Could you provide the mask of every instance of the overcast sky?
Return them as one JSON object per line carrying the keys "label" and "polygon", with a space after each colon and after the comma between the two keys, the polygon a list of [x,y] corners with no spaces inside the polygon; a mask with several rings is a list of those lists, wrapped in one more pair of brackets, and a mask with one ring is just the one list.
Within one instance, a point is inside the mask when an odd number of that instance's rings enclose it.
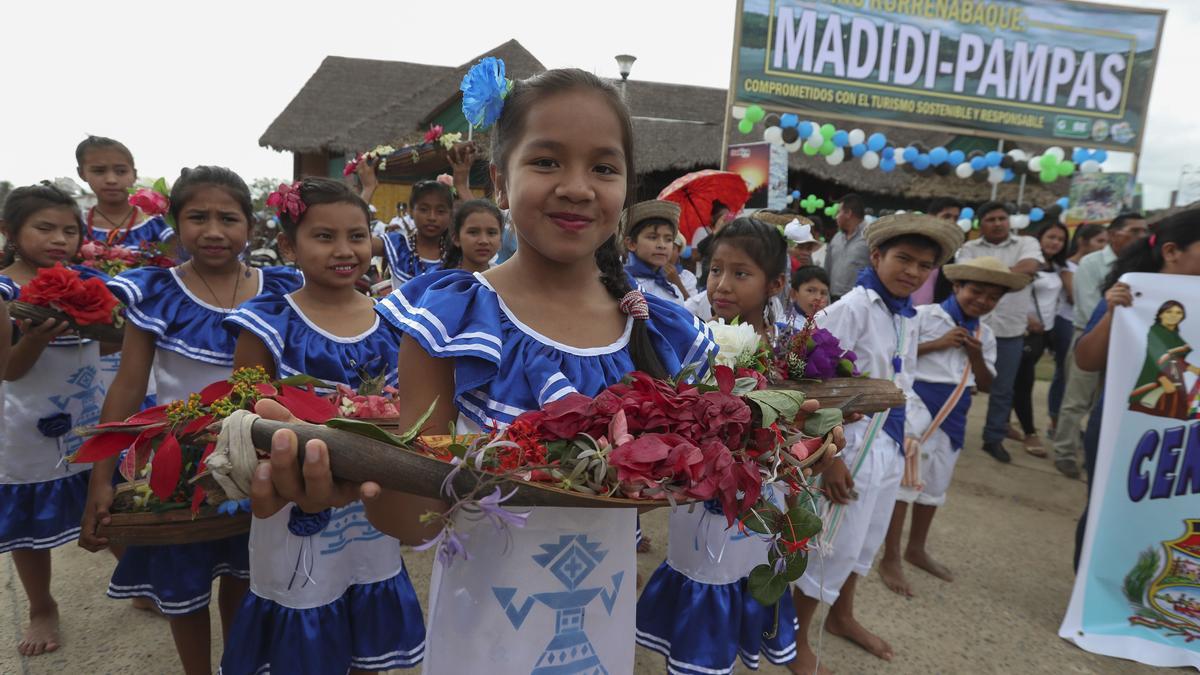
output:
{"label": "overcast sky", "polygon": [[[257,139],[328,55],[457,65],[513,37],[549,67],[574,66],[616,77],[615,54],[630,53],[638,57],[631,78],[721,87],[728,86],[735,11],[734,0],[547,2],[461,0],[447,3],[358,0],[349,3],[208,0],[204,2],[6,2],[0,47],[5,103],[0,125],[0,178],[21,184],[74,173],[73,147],[88,133],[116,137],[131,147],[142,176],[177,176],[180,166],[210,163],[229,166],[248,180],[260,176],[289,177],[292,156],[258,147]],[[1200,164],[1200,89],[1196,86],[1200,51],[1200,3],[1193,0],[1138,0],[1135,4],[1169,9],[1155,81],[1140,174],[1149,207],[1164,206],[1184,164]]]}

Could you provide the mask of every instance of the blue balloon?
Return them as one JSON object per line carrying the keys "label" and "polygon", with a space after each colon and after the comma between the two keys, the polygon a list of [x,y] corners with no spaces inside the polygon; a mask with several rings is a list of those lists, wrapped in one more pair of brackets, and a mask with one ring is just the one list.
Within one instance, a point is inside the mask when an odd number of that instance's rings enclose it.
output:
{"label": "blue balloon", "polygon": [[881,160],[886,159],[890,160],[894,160],[895,156],[895,149],[891,146],[886,146],[883,150],[879,152]]}
{"label": "blue balloon", "polygon": [[1002,179],[1003,182],[1010,182],[1014,180],[1016,176],[1014,172],[1010,169],[1005,169]]}
{"label": "blue balloon", "polygon": [[1056,204],[1060,206],[1063,209],[1067,209],[1069,206],[1069,197],[1062,197],[1056,201]]}
{"label": "blue balloon", "polygon": [[989,167],[998,167],[1003,159],[1003,155],[998,151],[993,150],[985,154],[985,165]]}
{"label": "blue balloon", "polygon": [[863,156],[867,151],[867,146],[861,143],[856,145],[852,146],[851,150],[853,157],[857,158]]}
{"label": "blue balloon", "polygon": [[904,148],[902,156],[905,161],[912,163],[916,160],[920,153],[915,147],[911,146]]}
{"label": "blue balloon", "polygon": [[802,194],[800,190],[794,190],[791,194],[791,196],[795,199],[801,199]]}
{"label": "blue balloon", "polygon": [[849,144],[848,132],[841,130],[837,130],[832,137],[832,141],[835,147],[844,147]]}
{"label": "blue balloon", "polygon": [[780,116],[780,127],[785,128],[796,127],[799,123],[799,119],[797,115],[792,113],[785,113]]}
{"label": "blue balloon", "polygon": [[887,140],[885,135],[879,132],[875,132],[868,137],[867,142],[867,146],[869,150],[876,152],[880,151],[886,146]]}
{"label": "blue balloon", "polygon": [[970,160],[970,165],[972,169],[976,172],[982,171],[988,167],[986,158],[981,156],[977,156]]}
{"label": "blue balloon", "polygon": [[927,169],[930,167],[930,159],[928,154],[920,153],[914,161],[913,159],[912,165],[919,171]]}
{"label": "blue balloon", "polygon": [[964,219],[973,220],[975,213],[972,207],[963,207],[960,212],[960,219]]}
{"label": "blue balloon", "polygon": [[1107,151],[1103,149],[1100,149],[1093,152],[1091,158],[1095,160],[1099,163],[1103,164],[1108,158]]}
{"label": "blue balloon", "polygon": [[884,172],[891,172],[895,169],[896,165],[893,159],[882,159],[879,165],[879,169]]}
{"label": "blue balloon", "polygon": [[806,121],[798,123],[797,128],[800,139],[806,139],[812,135],[813,131],[813,126],[812,122]]}
{"label": "blue balloon", "polygon": [[949,152],[947,160],[951,165],[956,166],[962,163],[965,159],[965,153],[960,150],[954,150]]}
{"label": "blue balloon", "polygon": [[681,252],[680,257],[684,259],[690,259],[692,256],[692,246],[685,246]]}
{"label": "blue balloon", "polygon": [[1077,165],[1082,163],[1088,159],[1090,155],[1089,151],[1083,148],[1076,148],[1073,152],[1072,157],[1072,161]]}
{"label": "blue balloon", "polygon": [[1045,214],[1043,210],[1039,207],[1032,207],[1029,213],[1030,222],[1034,222],[1035,223],[1040,221],[1044,218]]}
{"label": "blue balloon", "polygon": [[948,158],[948,151],[943,147],[939,146],[932,149],[929,153],[929,158],[932,165],[937,166],[946,162]]}

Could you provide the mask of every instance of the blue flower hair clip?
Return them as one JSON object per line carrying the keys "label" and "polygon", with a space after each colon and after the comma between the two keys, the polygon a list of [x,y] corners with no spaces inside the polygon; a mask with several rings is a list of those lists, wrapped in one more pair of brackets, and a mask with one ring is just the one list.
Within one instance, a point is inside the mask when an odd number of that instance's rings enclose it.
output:
{"label": "blue flower hair clip", "polygon": [[470,69],[464,77],[460,89],[463,95],[462,104],[463,113],[471,128],[486,129],[495,123],[502,112],[504,101],[513,85],[512,81],[506,78],[504,61],[495,57],[486,57]]}

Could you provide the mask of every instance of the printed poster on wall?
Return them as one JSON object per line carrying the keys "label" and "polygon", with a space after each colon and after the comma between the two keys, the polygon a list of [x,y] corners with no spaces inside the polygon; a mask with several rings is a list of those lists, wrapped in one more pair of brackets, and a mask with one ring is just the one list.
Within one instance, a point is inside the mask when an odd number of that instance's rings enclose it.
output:
{"label": "printed poster on wall", "polygon": [[1085,650],[1162,667],[1200,666],[1200,386],[1200,357],[1190,345],[1200,345],[1200,277],[1132,273],[1121,278],[1133,289],[1133,307],[1116,309],[1112,325],[1104,395],[1103,422],[1081,561],[1070,604],[1059,634]]}

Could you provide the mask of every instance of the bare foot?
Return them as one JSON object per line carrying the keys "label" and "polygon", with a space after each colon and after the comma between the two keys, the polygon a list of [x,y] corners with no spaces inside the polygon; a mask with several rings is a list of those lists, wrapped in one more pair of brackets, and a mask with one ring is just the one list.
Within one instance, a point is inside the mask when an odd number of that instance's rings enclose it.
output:
{"label": "bare foot", "polygon": [[48,610],[35,613],[31,612],[30,623],[18,647],[19,653],[24,656],[36,656],[54,651],[59,648],[59,617],[56,604]]}
{"label": "bare foot", "polygon": [[653,550],[652,542],[649,537],[643,536],[641,540],[637,545],[637,553],[647,553]]}
{"label": "bare foot", "polygon": [[788,671],[797,675],[832,675],[833,671],[826,668],[823,664],[818,667],[817,657],[810,647],[806,645],[797,644],[797,657],[786,664]]}
{"label": "bare foot", "polygon": [[892,661],[894,653],[890,645],[880,637],[872,633],[864,627],[854,618],[842,619],[831,613],[826,619],[825,628],[829,633],[846,639],[858,645],[875,656],[886,661]]}
{"label": "bare foot", "polygon": [[163,616],[157,605],[152,599],[145,597],[135,597],[131,599],[131,605],[134,609],[154,614],[159,616]]}
{"label": "bare foot", "polygon": [[880,562],[880,570],[881,576],[886,586],[892,591],[905,597],[915,597],[909,582],[905,576],[903,570],[903,564],[899,558],[890,559],[886,557]]}
{"label": "bare foot", "polygon": [[907,550],[904,555],[904,559],[911,564],[922,569],[936,577],[951,583],[954,579],[952,572],[945,566],[937,562],[930,557],[926,551],[922,550]]}

